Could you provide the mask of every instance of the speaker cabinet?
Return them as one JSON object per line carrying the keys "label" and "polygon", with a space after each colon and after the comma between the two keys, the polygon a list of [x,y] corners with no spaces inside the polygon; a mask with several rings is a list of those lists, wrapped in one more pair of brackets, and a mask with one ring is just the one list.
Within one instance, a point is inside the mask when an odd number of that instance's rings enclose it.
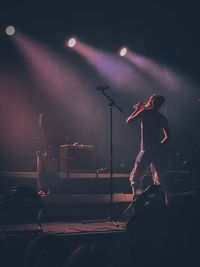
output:
{"label": "speaker cabinet", "polygon": [[73,145],[67,144],[65,145],[61,145],[60,148],[60,172],[67,172],[65,173],[75,172],[79,173],[80,172],[91,172],[95,170],[95,150],[94,146],[88,145]]}

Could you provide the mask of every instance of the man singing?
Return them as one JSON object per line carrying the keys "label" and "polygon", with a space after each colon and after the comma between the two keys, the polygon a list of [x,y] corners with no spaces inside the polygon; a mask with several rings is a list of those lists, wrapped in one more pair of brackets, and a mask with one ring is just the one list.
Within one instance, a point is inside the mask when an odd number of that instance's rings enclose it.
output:
{"label": "man singing", "polygon": [[141,189],[141,185],[142,179],[146,170],[151,167],[153,182],[156,186],[160,184],[164,191],[167,193],[167,189],[165,181],[164,172],[166,168],[167,162],[167,154],[165,145],[170,138],[170,132],[167,118],[159,112],[160,108],[165,103],[165,99],[162,95],[153,94],[149,99],[147,104],[143,103],[139,103],[134,106],[134,111],[127,119],[126,123],[128,124],[137,120],[141,120],[141,149],[136,159],[134,167],[130,175],[130,181],[133,193],[133,195],[142,193]]}

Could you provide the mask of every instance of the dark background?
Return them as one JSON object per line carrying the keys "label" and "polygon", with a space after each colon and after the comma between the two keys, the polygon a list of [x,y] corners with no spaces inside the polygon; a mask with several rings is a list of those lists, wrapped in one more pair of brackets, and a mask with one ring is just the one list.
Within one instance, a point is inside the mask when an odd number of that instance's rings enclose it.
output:
{"label": "dark background", "polygon": [[[15,2],[2,3],[1,11],[0,40],[1,44],[0,55],[0,88],[1,92],[0,107],[1,116],[0,145],[1,170],[35,170],[35,157],[36,151],[42,149],[41,130],[38,124],[39,113],[46,113],[48,142],[52,147],[53,151],[57,156],[59,144],[78,142],[82,144],[94,145],[96,152],[96,168],[109,167],[109,112],[107,100],[95,90],[96,86],[106,82],[82,57],[72,50],[65,48],[65,39],[73,34],[83,42],[99,50],[117,54],[118,50],[122,45],[126,45],[130,50],[169,68],[182,77],[185,82],[178,89],[170,90],[160,88],[161,93],[166,97],[166,109],[172,133],[172,139],[169,145],[170,157],[170,169],[188,169],[197,168],[199,161],[199,107],[200,103],[199,86],[199,61],[200,57],[199,48],[199,21],[198,6],[191,1],[186,4],[176,2],[172,4],[150,3],[138,3],[133,1],[125,6],[117,6],[111,3],[104,6],[98,1],[96,8],[87,7],[82,4],[75,7],[67,2],[56,1],[47,3],[27,2]],[[5,34],[5,26],[13,24],[19,32],[45,49],[51,51],[66,63],[80,79],[79,83],[72,86],[71,82],[65,85],[65,92],[59,100],[35,79],[28,62],[11,38]],[[113,116],[114,171],[130,171],[132,165],[139,150],[139,124],[128,127],[124,126],[126,118],[132,111],[132,105],[140,101],[146,101],[155,90],[153,85],[141,88],[137,87],[133,79],[133,90],[129,90],[125,87],[117,86],[112,86],[108,92],[124,110],[123,114],[114,108]],[[77,94],[73,98],[73,106],[68,97],[77,89]],[[180,158],[176,157],[179,151]],[[52,74],[48,79],[52,80]],[[155,93],[159,92],[158,87]]]}

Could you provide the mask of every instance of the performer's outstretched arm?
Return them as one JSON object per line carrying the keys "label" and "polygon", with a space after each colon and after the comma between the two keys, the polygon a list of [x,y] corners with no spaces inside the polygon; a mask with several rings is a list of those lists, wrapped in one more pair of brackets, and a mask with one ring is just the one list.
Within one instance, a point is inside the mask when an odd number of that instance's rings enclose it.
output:
{"label": "performer's outstretched arm", "polygon": [[141,116],[145,108],[143,104],[141,103],[139,103],[134,106],[135,109],[133,113],[127,118],[126,123],[126,124],[130,124],[129,123],[141,118]]}

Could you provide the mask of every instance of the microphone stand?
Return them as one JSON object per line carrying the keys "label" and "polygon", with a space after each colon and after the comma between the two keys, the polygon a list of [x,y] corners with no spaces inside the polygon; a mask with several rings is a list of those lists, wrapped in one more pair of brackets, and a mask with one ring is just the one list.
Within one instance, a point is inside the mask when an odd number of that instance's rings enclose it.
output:
{"label": "microphone stand", "polygon": [[113,112],[112,111],[114,105],[120,112],[124,112],[123,111],[115,102],[110,96],[106,94],[104,90],[107,89],[109,89],[109,87],[102,87],[102,89],[98,89],[99,92],[100,90],[102,94],[107,98],[109,102],[108,106],[110,110],[110,211],[108,215],[108,220],[111,221],[112,221],[113,203],[113,133],[112,129],[113,124],[112,117]]}

